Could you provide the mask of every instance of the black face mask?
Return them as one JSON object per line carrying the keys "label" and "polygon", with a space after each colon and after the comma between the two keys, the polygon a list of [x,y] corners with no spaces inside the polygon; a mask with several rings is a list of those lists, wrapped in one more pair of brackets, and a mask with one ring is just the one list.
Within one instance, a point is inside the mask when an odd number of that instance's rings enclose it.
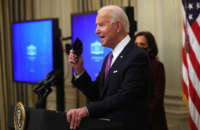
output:
{"label": "black face mask", "polygon": [[143,48],[149,56],[150,56],[150,50],[149,52],[148,48]]}

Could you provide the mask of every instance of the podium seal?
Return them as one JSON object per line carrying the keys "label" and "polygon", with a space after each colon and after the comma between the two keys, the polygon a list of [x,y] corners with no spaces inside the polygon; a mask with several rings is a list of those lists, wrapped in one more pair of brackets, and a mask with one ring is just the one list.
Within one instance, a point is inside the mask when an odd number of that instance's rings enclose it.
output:
{"label": "podium seal", "polygon": [[25,126],[26,117],[24,105],[20,102],[18,102],[15,107],[14,116],[14,124],[15,130],[24,130]]}

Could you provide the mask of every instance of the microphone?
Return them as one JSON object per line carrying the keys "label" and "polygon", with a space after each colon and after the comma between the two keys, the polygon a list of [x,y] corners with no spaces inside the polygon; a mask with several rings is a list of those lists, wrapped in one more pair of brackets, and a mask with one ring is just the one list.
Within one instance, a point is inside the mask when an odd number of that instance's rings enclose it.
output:
{"label": "microphone", "polygon": [[60,72],[61,71],[57,71],[53,70],[54,71],[49,72],[44,80],[40,81],[39,80],[38,87],[34,88],[35,93],[36,92],[40,92],[44,89],[55,83],[59,76]]}
{"label": "microphone", "polygon": [[51,85],[51,84],[55,83],[60,73],[60,71],[53,71],[51,72],[49,73],[51,74],[48,74],[46,79],[45,79],[43,84],[47,86]]}
{"label": "microphone", "polygon": [[76,39],[72,46],[71,46],[68,44],[65,45],[65,49],[68,55],[69,55],[69,52],[71,48],[77,56],[80,56],[82,53],[83,49],[83,45],[82,41],[78,38],[76,38]]}

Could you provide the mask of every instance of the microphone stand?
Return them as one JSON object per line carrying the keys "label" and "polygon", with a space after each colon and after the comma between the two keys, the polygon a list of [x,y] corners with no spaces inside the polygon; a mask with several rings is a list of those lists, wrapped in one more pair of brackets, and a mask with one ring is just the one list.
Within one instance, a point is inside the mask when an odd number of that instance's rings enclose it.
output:
{"label": "microphone stand", "polygon": [[50,72],[44,80],[39,81],[38,86],[32,90],[38,95],[38,100],[36,104],[36,108],[40,108],[45,109],[46,107],[46,101],[47,97],[52,91],[51,86],[54,85],[55,85],[57,77],[58,77],[57,74],[57,72],[56,74],[54,71]]}

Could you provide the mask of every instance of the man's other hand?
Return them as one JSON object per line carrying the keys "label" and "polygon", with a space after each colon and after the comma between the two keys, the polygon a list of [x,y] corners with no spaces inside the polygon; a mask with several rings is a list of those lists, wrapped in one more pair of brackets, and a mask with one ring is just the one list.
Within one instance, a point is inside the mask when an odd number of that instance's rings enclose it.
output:
{"label": "man's other hand", "polygon": [[88,116],[88,109],[85,107],[81,107],[83,108],[71,109],[66,113],[66,117],[68,122],[70,125],[70,129],[75,129],[80,125],[81,119],[87,116]]}

